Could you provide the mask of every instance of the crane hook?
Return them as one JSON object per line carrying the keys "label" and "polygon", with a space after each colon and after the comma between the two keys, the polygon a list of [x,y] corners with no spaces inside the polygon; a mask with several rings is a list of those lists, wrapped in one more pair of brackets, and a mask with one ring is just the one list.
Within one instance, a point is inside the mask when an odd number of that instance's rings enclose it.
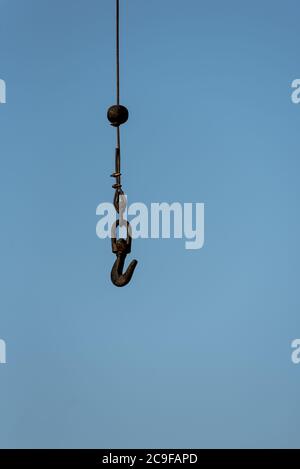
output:
{"label": "crane hook", "polygon": [[131,279],[138,262],[136,259],[132,260],[127,269],[123,274],[123,270],[126,257],[131,251],[131,245],[132,241],[131,232],[131,227],[128,221],[126,219],[127,229],[127,238],[125,239],[122,238],[118,239],[116,237],[116,230],[120,223],[118,219],[112,226],[112,235],[111,239],[112,247],[112,252],[116,254],[117,258],[112,268],[111,273],[111,280],[114,285],[118,287],[122,287],[128,284]]}

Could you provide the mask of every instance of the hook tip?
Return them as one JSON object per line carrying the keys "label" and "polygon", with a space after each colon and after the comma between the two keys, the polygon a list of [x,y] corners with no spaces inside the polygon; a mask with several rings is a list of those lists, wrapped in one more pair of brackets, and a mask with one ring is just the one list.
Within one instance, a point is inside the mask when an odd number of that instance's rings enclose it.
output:
{"label": "hook tip", "polygon": [[118,287],[122,287],[127,285],[130,281],[133,275],[135,269],[138,263],[138,261],[134,259],[130,263],[126,271],[127,272],[121,273],[118,269],[118,258],[115,262],[111,272],[111,280],[114,285]]}

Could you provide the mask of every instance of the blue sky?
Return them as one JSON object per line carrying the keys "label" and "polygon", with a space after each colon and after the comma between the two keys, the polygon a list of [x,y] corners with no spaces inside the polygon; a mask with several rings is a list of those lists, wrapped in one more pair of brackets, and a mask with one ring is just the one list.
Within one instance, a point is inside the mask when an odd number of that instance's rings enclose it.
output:
{"label": "blue sky", "polygon": [[0,78],[7,82],[7,103],[0,106],[1,150],[1,212],[0,251],[1,259],[0,336],[7,344],[7,365],[0,365],[0,446],[5,448],[52,447],[210,448],[219,447],[299,447],[299,405],[300,367],[291,363],[291,341],[300,336],[299,263],[299,139],[300,105],[291,104],[291,82],[300,76],[299,47],[299,2],[293,0],[273,2],[269,1],[123,0],[121,10],[121,100],[130,110],[129,122],[122,129],[123,182],[130,202],[203,202],[205,206],[205,246],[199,251],[184,250],[184,240],[134,240],[132,256],[140,260],[130,286],[118,290],[110,283],[110,270],[114,261],[109,241],[96,238],[96,205],[113,198],[110,175],[113,169],[115,134],[106,119],[106,109],[115,102],[114,35],[114,2],[110,0],[0,0],[1,18],[0,41]]}

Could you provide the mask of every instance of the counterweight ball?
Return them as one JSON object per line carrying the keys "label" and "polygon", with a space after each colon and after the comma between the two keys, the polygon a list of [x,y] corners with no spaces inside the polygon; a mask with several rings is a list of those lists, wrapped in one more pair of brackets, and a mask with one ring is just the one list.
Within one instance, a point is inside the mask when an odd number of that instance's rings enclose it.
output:
{"label": "counterweight ball", "polygon": [[117,127],[125,123],[128,119],[129,115],[128,111],[126,107],[121,105],[113,105],[108,109],[107,113],[107,117],[111,124],[113,126]]}

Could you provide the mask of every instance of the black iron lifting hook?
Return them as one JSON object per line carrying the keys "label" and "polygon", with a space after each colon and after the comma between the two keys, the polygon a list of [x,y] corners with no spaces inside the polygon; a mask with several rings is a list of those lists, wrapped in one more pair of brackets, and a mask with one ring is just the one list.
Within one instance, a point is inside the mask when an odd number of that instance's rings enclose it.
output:
{"label": "black iron lifting hook", "polygon": [[129,265],[125,273],[123,273],[124,264],[126,259],[127,254],[131,253],[131,244],[132,240],[131,233],[131,227],[128,221],[126,221],[127,227],[127,236],[126,240],[122,238],[118,239],[116,237],[116,230],[120,223],[118,219],[114,224],[112,228],[112,235],[111,239],[112,247],[112,252],[116,254],[117,258],[113,266],[111,273],[111,279],[113,284],[118,287],[122,287],[128,284],[131,279],[138,262],[134,259]]}
{"label": "black iron lifting hook", "polygon": [[[121,179],[120,150],[120,142],[119,127],[123,122],[122,116],[124,107],[122,106],[112,106],[108,111],[108,118],[112,125],[117,127],[117,135],[118,145],[115,152],[115,172],[110,175],[117,180],[112,186],[115,191],[113,203],[116,211],[120,218],[113,225],[111,235],[112,251],[117,257],[111,272],[111,280],[114,285],[118,287],[126,286],[130,281],[138,262],[134,260],[130,263],[125,273],[123,273],[123,269],[127,254],[131,253],[132,236],[130,223],[123,218],[123,213],[126,207],[126,197],[122,189]],[[126,240],[122,238],[117,239],[116,232],[118,226],[123,226],[125,223],[127,227],[127,236]],[[128,119],[128,110],[126,114]]]}

